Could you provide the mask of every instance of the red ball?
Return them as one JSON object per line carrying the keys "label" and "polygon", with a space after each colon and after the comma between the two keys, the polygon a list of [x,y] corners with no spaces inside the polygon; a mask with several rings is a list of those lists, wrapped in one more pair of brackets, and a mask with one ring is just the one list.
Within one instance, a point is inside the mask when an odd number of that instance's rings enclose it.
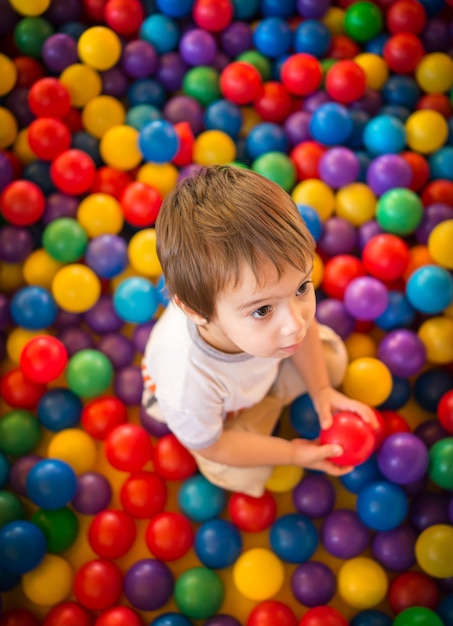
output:
{"label": "red ball", "polygon": [[91,188],[91,193],[103,193],[108,194],[119,200],[122,194],[132,179],[129,173],[121,171],[109,166],[104,166],[96,170],[93,184]]}
{"label": "red ball", "polygon": [[358,64],[351,60],[340,60],[328,70],[326,77],[325,85],[327,93],[335,100],[342,103],[351,103],[361,98],[364,94],[366,87],[366,76],[364,71]]}
{"label": "red ball", "polygon": [[446,204],[453,208],[453,182],[445,179],[437,179],[426,185],[421,195],[421,199],[424,206],[428,206],[432,204],[439,203]]}
{"label": "red ball", "polygon": [[136,33],[144,19],[145,13],[142,4],[137,0],[109,0],[104,8],[104,18],[106,23],[112,30],[121,35],[132,35]]}
{"label": "red ball", "polygon": [[354,466],[359,465],[369,458],[375,448],[375,436],[371,427],[360,418],[357,414],[347,411],[342,411],[333,415],[333,424],[329,428],[320,430],[320,444],[340,444],[344,450],[342,455],[331,459],[335,464],[345,466],[353,465]]}
{"label": "red ball", "polygon": [[174,512],[162,512],[151,519],[146,529],[145,536],[145,540],[148,548],[153,555],[158,559],[164,561],[172,561],[183,557],[189,550],[193,544],[194,536],[193,530],[188,518],[180,513]]}
{"label": "red ball", "polygon": [[349,622],[345,618],[339,611],[329,606],[318,606],[308,610],[303,616],[299,622],[299,626],[348,626]]}
{"label": "red ball", "polygon": [[44,619],[43,626],[92,626],[94,619],[86,610],[78,604],[73,602],[66,602],[53,607]]}
{"label": "red ball", "polygon": [[232,21],[234,13],[234,4],[229,0],[195,0],[192,10],[192,16],[195,23],[202,29],[213,32],[218,32],[224,30]]}
{"label": "red ball", "polygon": [[362,258],[363,264],[368,273],[377,278],[387,282],[395,280],[403,275],[409,265],[410,255],[409,247],[403,239],[395,235],[387,233],[382,233],[371,238],[365,245],[362,252]]}
{"label": "red ball", "polygon": [[375,451],[379,450],[387,435],[386,422],[380,411],[376,410],[377,409],[372,408],[376,418],[377,422],[377,426],[373,428],[374,433],[375,437]]}
{"label": "red ball", "polygon": [[71,107],[68,113],[62,118],[64,122],[68,127],[72,133],[84,130],[81,113],[78,109]]}
{"label": "red ball", "polygon": [[193,151],[195,140],[193,132],[189,123],[187,122],[178,122],[173,126],[179,140],[179,148],[177,153],[171,161],[175,165],[181,167],[191,164],[193,161]]}
{"label": "red ball", "polygon": [[280,601],[272,600],[268,600],[257,604],[252,610],[247,619],[246,626],[297,626],[297,619],[290,607]]}
{"label": "red ball", "polygon": [[33,84],[30,89],[28,95],[28,103],[31,110],[37,117],[51,117],[62,118],[67,115],[71,108],[69,91],[57,78],[48,77],[44,77]]}
{"label": "red ball", "polygon": [[264,121],[279,123],[284,121],[292,111],[293,101],[290,94],[284,85],[276,81],[269,81],[263,84],[263,94],[254,102],[254,106],[257,112]]}
{"label": "red ball", "polygon": [[85,431],[94,438],[100,440],[104,440],[117,426],[127,423],[128,418],[126,405],[118,398],[111,396],[102,396],[94,399],[88,402],[84,407],[81,414],[81,424]]}
{"label": "red ball", "polygon": [[328,58],[339,59],[352,59],[358,55],[361,51],[359,46],[350,38],[344,35],[334,35],[332,38],[330,47],[328,53]]}
{"label": "red ball", "polygon": [[76,573],[74,579],[74,593],[79,603],[89,610],[100,611],[107,609],[115,605],[120,599],[122,593],[123,577],[122,573],[118,566],[112,562],[100,559],[96,559],[85,563]]}
{"label": "red ball", "polygon": [[224,97],[234,103],[241,105],[250,104],[262,96],[263,90],[262,78],[257,68],[250,64],[245,62],[238,61],[229,64],[221,71],[219,82],[220,91]]}
{"label": "red ball", "polygon": [[58,190],[69,195],[80,195],[89,191],[93,185],[96,167],[92,159],[86,152],[76,149],[69,149],[59,155],[52,163],[50,170],[50,176],[52,181]]}
{"label": "red ball", "polygon": [[249,532],[260,532],[270,527],[275,520],[277,512],[277,505],[274,497],[270,492],[266,491],[263,495],[257,498],[240,493],[233,493],[229,500],[228,507],[229,512],[232,522],[240,529]]}
{"label": "red ball", "polygon": [[88,531],[88,539],[91,547],[98,556],[105,559],[117,559],[127,554],[132,547],[135,541],[137,531],[134,521],[128,513],[120,510],[105,510],[98,513],[91,522]]}
{"label": "red ball", "polygon": [[385,424],[385,431],[386,437],[396,433],[403,432],[411,432],[411,428],[405,419],[400,414],[395,411],[389,410],[384,410],[380,412]]}
{"label": "red ball", "polygon": [[366,275],[366,272],[362,262],[357,258],[351,255],[343,254],[335,257],[331,259],[325,264],[322,282],[322,288],[329,297],[336,298],[342,300],[346,289],[350,282],[354,279]]}
{"label": "red ball", "polygon": [[167,434],[160,438],[156,443],[154,455],[154,464],[155,470],[160,476],[166,480],[183,480],[193,475],[197,470],[197,466],[193,457],[190,453],[177,439],[173,434]]}
{"label": "red ball", "polygon": [[44,213],[45,207],[45,197],[41,189],[35,183],[25,180],[15,180],[8,184],[3,190],[0,196],[0,210],[4,218],[9,222],[17,226],[28,226],[38,221]]}
{"label": "red ball", "polygon": [[445,393],[441,398],[438,404],[437,411],[437,415],[440,423],[449,433],[453,434],[453,390],[452,390]]}
{"label": "red ball", "polygon": [[427,18],[425,9],[422,3],[415,0],[399,0],[391,5],[386,15],[387,30],[392,34],[407,32],[418,35],[423,30]]}
{"label": "red ball", "polygon": [[440,599],[440,592],[434,580],[425,574],[417,572],[409,571],[398,575],[391,583],[389,587],[388,599],[391,607],[395,613],[399,613],[408,608],[415,606],[420,606],[435,610]]}
{"label": "red ball", "polygon": [[159,513],[164,509],[167,498],[167,489],[164,481],[157,473],[143,471],[139,471],[130,475],[122,485],[120,493],[120,499],[123,509],[133,517],[137,519],[150,519]]}
{"label": "red ball", "polygon": [[104,13],[106,4],[108,0],[82,0],[83,7],[84,13],[89,20],[90,21],[101,23],[104,21]]}
{"label": "red ball", "polygon": [[281,81],[290,93],[301,96],[308,95],[315,92],[321,85],[323,74],[321,65],[317,58],[312,55],[304,53],[297,53],[287,58],[281,66]]}
{"label": "red ball", "polygon": [[64,372],[68,358],[66,347],[61,341],[54,337],[46,335],[42,335],[34,338],[27,342],[20,356],[20,366],[25,377],[34,382],[45,384],[56,379]]}
{"label": "red ball", "polygon": [[96,620],[94,626],[143,626],[143,622],[140,616],[136,612],[129,608],[124,606],[117,606],[109,609],[102,613]]}
{"label": "red ball", "polygon": [[5,402],[12,407],[16,408],[29,409],[35,408],[42,396],[47,390],[46,386],[32,381],[25,377],[21,369],[17,368],[11,370],[2,377],[0,381],[0,395]]}
{"label": "red ball", "polygon": [[41,63],[37,60],[27,56],[19,56],[13,60],[15,66],[17,71],[17,77],[15,85],[15,89],[22,87],[30,88],[35,82],[45,77],[46,73],[45,69]]}
{"label": "red ball", "polygon": [[39,619],[29,611],[22,609],[12,609],[7,611],[0,616],[0,626],[40,626],[41,623]]}
{"label": "red ball", "polygon": [[418,153],[409,151],[400,153],[400,156],[410,165],[412,172],[412,178],[409,187],[412,190],[418,192],[423,188],[430,178],[430,168],[428,162],[425,157]]}
{"label": "red ball", "polygon": [[416,105],[416,109],[419,110],[427,109],[436,111],[448,119],[453,115],[453,107],[449,98],[446,94],[440,93],[431,93],[427,94],[424,94],[418,101]]}
{"label": "red ball", "polygon": [[411,32],[401,32],[389,38],[386,42],[383,49],[383,56],[390,70],[399,74],[412,74],[423,57],[425,53],[423,46],[419,38]]}
{"label": "red ball", "polygon": [[162,196],[156,188],[150,185],[138,181],[134,181],[129,183],[122,193],[120,200],[125,220],[131,225],[137,227],[147,227],[152,226],[155,222],[162,203]]}
{"label": "red ball", "polygon": [[31,149],[40,160],[51,161],[64,151],[68,150],[71,144],[71,134],[69,128],[61,120],[54,118],[38,118],[30,124],[27,135],[29,144]]}
{"label": "red ball", "polygon": [[140,470],[152,459],[153,452],[151,438],[145,429],[135,424],[128,423],[117,426],[109,433],[105,441],[105,450],[107,459],[112,466],[121,471],[132,472]]}
{"label": "red ball", "polygon": [[290,153],[290,158],[296,168],[296,176],[298,181],[315,178],[320,179],[319,168],[319,164],[321,159],[327,150],[327,148],[321,144],[315,141],[304,141],[295,146]]}

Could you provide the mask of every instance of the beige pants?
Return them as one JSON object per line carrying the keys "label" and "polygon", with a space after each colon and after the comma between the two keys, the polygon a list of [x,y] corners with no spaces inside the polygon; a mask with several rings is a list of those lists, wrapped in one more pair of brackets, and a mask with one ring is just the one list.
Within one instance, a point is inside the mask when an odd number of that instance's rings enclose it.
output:
{"label": "beige pants", "polygon": [[[282,363],[278,377],[270,393],[258,404],[244,411],[237,417],[227,421],[224,428],[239,431],[255,432],[266,435],[271,435],[277,423],[283,408],[291,403],[298,397],[307,391],[304,381],[290,359],[286,359]],[[239,467],[220,464],[207,459],[196,453],[192,452],[200,471],[211,483],[230,491],[237,491],[255,497],[263,495],[266,483],[273,471],[273,466]],[[342,382],[348,362],[347,351],[340,337],[328,327],[319,324],[319,332],[323,347],[327,367],[331,384],[336,387]]]}

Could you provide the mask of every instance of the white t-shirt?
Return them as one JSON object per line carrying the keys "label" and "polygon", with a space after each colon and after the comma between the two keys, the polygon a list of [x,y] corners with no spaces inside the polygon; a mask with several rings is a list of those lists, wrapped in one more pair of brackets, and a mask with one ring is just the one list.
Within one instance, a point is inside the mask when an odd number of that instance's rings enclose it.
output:
{"label": "white t-shirt", "polygon": [[181,443],[186,447],[193,450],[202,449],[213,444],[221,435],[224,421],[244,409],[255,405],[264,398],[277,378],[281,359],[256,357],[245,353],[231,354],[224,353],[210,346],[200,337],[196,325],[188,319],[176,305],[170,303],[153,328],[145,350],[142,366],[145,387],[143,401],[148,413],[160,421],[165,422]]}

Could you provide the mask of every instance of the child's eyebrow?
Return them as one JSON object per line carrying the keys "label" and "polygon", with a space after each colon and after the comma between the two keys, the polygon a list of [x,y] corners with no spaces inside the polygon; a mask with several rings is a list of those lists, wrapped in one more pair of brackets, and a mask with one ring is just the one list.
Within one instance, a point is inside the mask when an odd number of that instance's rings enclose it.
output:
{"label": "child's eyebrow", "polygon": [[[266,301],[267,297],[263,296],[254,300],[248,301],[240,305],[241,310],[255,307],[260,304]],[[311,274],[313,272],[314,266],[312,265],[311,267],[302,278],[299,283],[299,285],[303,283]]]}

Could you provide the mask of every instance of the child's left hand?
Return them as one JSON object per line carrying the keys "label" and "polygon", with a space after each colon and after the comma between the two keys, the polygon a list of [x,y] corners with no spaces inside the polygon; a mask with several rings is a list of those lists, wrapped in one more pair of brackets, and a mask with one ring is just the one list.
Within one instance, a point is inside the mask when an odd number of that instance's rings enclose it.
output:
{"label": "child's left hand", "polygon": [[332,387],[324,387],[317,392],[315,396],[311,396],[314,406],[318,414],[320,423],[322,429],[328,429],[332,424],[332,417],[333,413],[344,410],[353,412],[359,415],[365,423],[369,424],[374,429],[378,429],[378,422],[374,411],[368,406],[358,401],[352,399],[346,396]]}

